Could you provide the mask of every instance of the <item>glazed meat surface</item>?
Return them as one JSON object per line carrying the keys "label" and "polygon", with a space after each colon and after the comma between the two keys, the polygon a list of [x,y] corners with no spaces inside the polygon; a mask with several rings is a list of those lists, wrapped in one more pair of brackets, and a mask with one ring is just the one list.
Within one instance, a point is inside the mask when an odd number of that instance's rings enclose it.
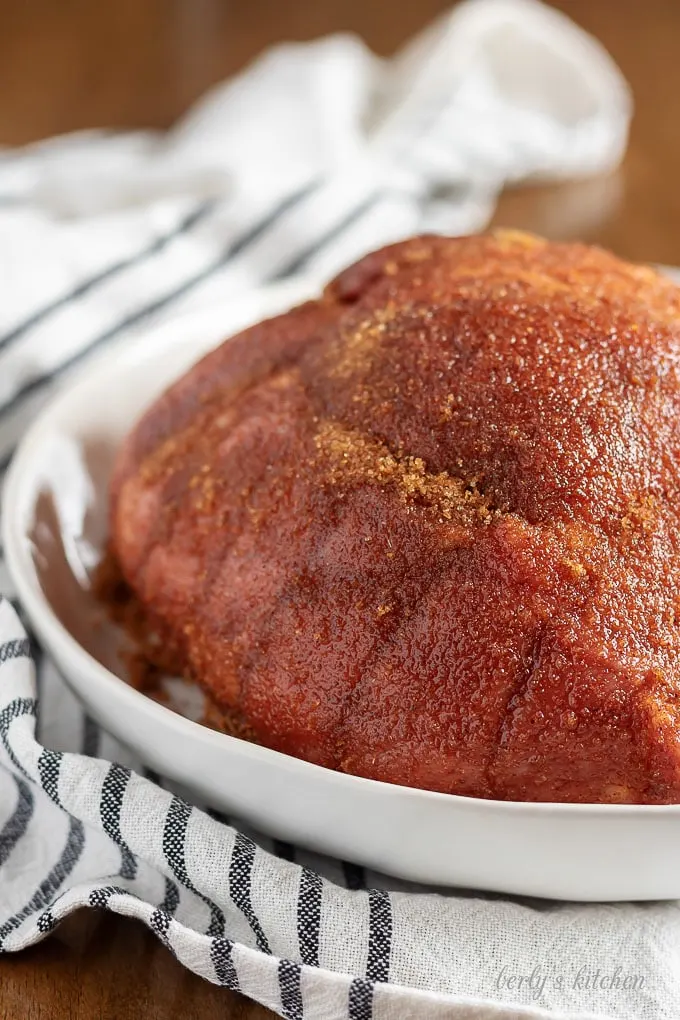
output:
{"label": "glazed meat surface", "polygon": [[380,780],[477,797],[545,801],[680,803],[680,297],[676,287],[655,273],[588,246],[551,244],[513,231],[468,238],[421,237],[375,252],[338,276],[319,299],[246,331],[209,354],[152,406],[119,451],[111,492],[111,544],[125,577],[181,669],[199,681],[221,711],[239,713],[262,744],[331,768]]}

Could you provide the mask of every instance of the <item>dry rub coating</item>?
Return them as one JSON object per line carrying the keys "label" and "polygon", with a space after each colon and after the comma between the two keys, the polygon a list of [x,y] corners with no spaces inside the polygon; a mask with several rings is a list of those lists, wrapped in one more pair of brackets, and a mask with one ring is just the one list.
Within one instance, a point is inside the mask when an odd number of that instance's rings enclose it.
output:
{"label": "dry rub coating", "polygon": [[385,781],[480,797],[561,801],[680,803],[680,291],[655,273],[584,245],[554,245],[524,234],[501,232],[470,238],[421,237],[375,252],[341,274],[318,300],[248,330],[204,358],[148,411],[120,450],[111,493],[111,546],[128,581],[178,665],[198,680],[222,710],[239,713],[263,744],[326,766]]}

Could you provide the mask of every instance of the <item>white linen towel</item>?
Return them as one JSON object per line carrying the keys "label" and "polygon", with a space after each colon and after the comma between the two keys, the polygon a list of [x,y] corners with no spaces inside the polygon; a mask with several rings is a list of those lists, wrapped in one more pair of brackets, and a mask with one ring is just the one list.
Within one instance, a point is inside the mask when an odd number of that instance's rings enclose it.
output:
{"label": "white linen towel", "polygon": [[[470,232],[486,225],[503,184],[539,177],[569,177],[612,168],[624,152],[630,113],[628,88],[602,48],[562,16],[532,0],[467,0],[389,62],[379,60],[351,35],[278,47],[232,82],[215,89],[169,134],[87,132],[0,154],[0,461],[5,467],[26,426],[55,387],[96,350],[160,317],[228,299],[229,293],[300,271],[323,278],[368,250],[418,231]],[[139,917],[193,972],[243,992],[287,1017],[326,1020],[408,1018],[677,1018],[680,996],[675,978],[680,952],[678,905],[574,906],[419,888],[256,836],[182,800],[84,715],[50,661],[27,635],[12,606],[12,584],[0,562],[0,585],[7,598],[0,605],[0,949],[12,952],[35,942],[78,906],[89,905]]]}

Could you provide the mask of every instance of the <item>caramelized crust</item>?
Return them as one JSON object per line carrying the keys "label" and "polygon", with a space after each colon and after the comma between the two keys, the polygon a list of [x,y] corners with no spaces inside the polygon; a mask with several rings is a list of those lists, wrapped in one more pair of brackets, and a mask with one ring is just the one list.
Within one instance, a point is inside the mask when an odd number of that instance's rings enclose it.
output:
{"label": "caramelized crust", "polygon": [[239,713],[261,743],[328,767],[381,780],[460,794],[500,799],[653,803],[680,802],[680,492],[680,291],[656,273],[587,246],[550,244],[524,234],[500,232],[471,238],[418,237],[368,256],[332,281],[321,299],[242,333],[207,356],[150,408],[120,450],[111,491],[111,544],[126,578],[180,668],[199,680],[222,711]]}

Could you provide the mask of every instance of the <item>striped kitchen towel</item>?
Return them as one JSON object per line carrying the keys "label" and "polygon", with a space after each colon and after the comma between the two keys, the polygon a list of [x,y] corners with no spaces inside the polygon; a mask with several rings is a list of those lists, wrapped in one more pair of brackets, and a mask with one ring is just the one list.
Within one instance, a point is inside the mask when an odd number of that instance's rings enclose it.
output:
{"label": "striped kitchen towel", "polygon": [[[27,425],[56,386],[96,350],[165,316],[228,299],[230,293],[299,272],[322,279],[372,248],[420,231],[468,232],[486,225],[503,184],[533,178],[581,175],[614,167],[624,151],[630,112],[628,89],[605,52],[564,17],[532,0],[467,0],[390,61],[381,61],[350,35],[276,48],[233,82],[217,88],[169,134],[87,132],[0,154],[0,464],[4,470]],[[0,949],[11,952],[33,944],[76,907],[91,905],[137,917],[149,926],[185,966],[209,980],[241,991],[287,1017],[311,1020],[425,1017],[678,1017],[680,1006],[670,978],[678,956],[675,907],[571,907],[417,888],[259,836],[215,813],[190,804],[87,718],[31,635],[0,562],[0,772]],[[618,986],[555,979],[555,967],[619,973]]]}

